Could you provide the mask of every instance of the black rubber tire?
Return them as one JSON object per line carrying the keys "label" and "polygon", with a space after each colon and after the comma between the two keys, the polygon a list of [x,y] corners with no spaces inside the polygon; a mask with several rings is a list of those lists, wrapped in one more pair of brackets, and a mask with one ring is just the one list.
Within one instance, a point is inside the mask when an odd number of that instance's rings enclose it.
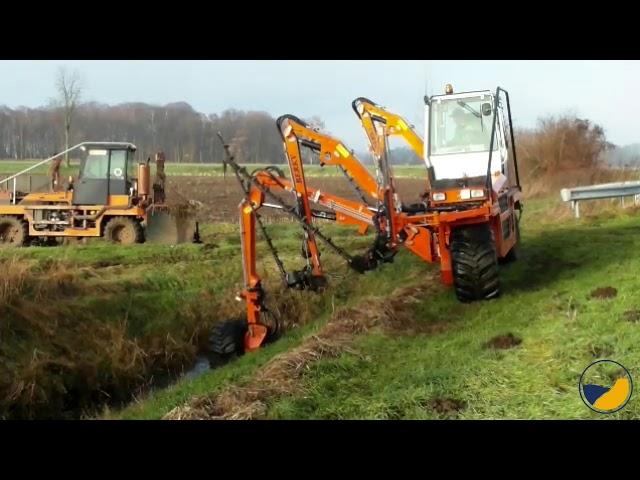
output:
{"label": "black rubber tire", "polygon": [[136,243],[142,243],[144,240],[144,233],[142,227],[138,221],[131,217],[121,216],[123,217],[114,217],[108,221],[105,227],[103,236],[108,242],[116,244],[128,245]]}
{"label": "black rubber tire", "polygon": [[28,226],[27,222],[20,218],[13,216],[0,216],[0,246],[5,247],[14,247],[25,246],[30,240],[28,232]]}
{"label": "black rubber tire", "polygon": [[458,228],[452,232],[451,254],[455,293],[458,299],[463,302],[469,302],[496,298],[500,294],[498,262],[493,232],[488,224],[483,224]]}
{"label": "black rubber tire", "polygon": [[247,329],[247,323],[245,319],[227,321],[220,323],[214,327],[210,336],[210,348],[212,353],[226,358],[235,355],[242,355],[244,352],[244,340]]}

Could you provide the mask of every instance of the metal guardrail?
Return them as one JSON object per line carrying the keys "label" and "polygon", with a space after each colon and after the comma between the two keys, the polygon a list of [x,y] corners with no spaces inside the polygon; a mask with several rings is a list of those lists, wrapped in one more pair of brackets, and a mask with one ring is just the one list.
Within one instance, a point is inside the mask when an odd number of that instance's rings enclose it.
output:
{"label": "metal guardrail", "polygon": [[615,198],[621,198],[621,203],[624,208],[624,197],[634,196],[634,205],[640,203],[640,181],[629,181],[625,182],[611,183],[580,187],[561,189],[561,199],[566,202],[571,202],[571,207],[575,214],[575,218],[579,218],[579,201]]}

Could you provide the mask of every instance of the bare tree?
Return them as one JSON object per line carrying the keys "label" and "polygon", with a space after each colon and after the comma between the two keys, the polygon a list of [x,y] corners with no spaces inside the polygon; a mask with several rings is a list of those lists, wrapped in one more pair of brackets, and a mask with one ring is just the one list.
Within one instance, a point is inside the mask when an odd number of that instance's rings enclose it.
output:
{"label": "bare tree", "polygon": [[[56,76],[56,87],[58,94],[57,104],[61,107],[64,121],[65,150],[69,149],[69,141],[70,133],[75,112],[80,100],[83,88],[78,71],[69,72],[66,67],[59,67]],[[65,162],[68,167],[70,163],[68,153],[65,156]]]}

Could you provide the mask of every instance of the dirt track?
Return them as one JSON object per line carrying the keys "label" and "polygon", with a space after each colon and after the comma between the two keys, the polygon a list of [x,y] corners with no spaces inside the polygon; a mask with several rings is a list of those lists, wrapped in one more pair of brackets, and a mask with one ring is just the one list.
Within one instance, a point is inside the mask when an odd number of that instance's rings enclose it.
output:
{"label": "dirt track", "polygon": [[[174,199],[178,198],[202,202],[203,206],[200,216],[201,220],[210,222],[233,221],[237,220],[237,207],[242,197],[242,192],[234,176],[229,176],[226,180],[218,177],[180,177],[168,178],[167,195],[168,199]],[[350,199],[359,200],[351,186],[344,178],[312,178],[308,180],[308,187],[319,188],[324,191]],[[419,194],[425,190],[425,182],[418,179],[398,179],[396,181],[404,202],[410,203],[417,201]],[[266,215],[269,209],[265,209]]]}

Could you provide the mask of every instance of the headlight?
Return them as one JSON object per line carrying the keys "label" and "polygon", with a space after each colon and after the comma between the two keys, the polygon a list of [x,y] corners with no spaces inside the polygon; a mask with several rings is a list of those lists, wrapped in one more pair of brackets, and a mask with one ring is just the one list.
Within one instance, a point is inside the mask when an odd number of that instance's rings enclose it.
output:
{"label": "headlight", "polygon": [[459,196],[461,200],[467,200],[471,198],[471,190],[467,189],[463,189],[459,191]]}
{"label": "headlight", "polygon": [[480,198],[484,197],[484,190],[482,189],[472,189],[471,192],[471,197],[474,198]]}
{"label": "headlight", "polygon": [[446,194],[442,192],[437,192],[432,194],[432,199],[435,201],[444,201],[446,198]]}

